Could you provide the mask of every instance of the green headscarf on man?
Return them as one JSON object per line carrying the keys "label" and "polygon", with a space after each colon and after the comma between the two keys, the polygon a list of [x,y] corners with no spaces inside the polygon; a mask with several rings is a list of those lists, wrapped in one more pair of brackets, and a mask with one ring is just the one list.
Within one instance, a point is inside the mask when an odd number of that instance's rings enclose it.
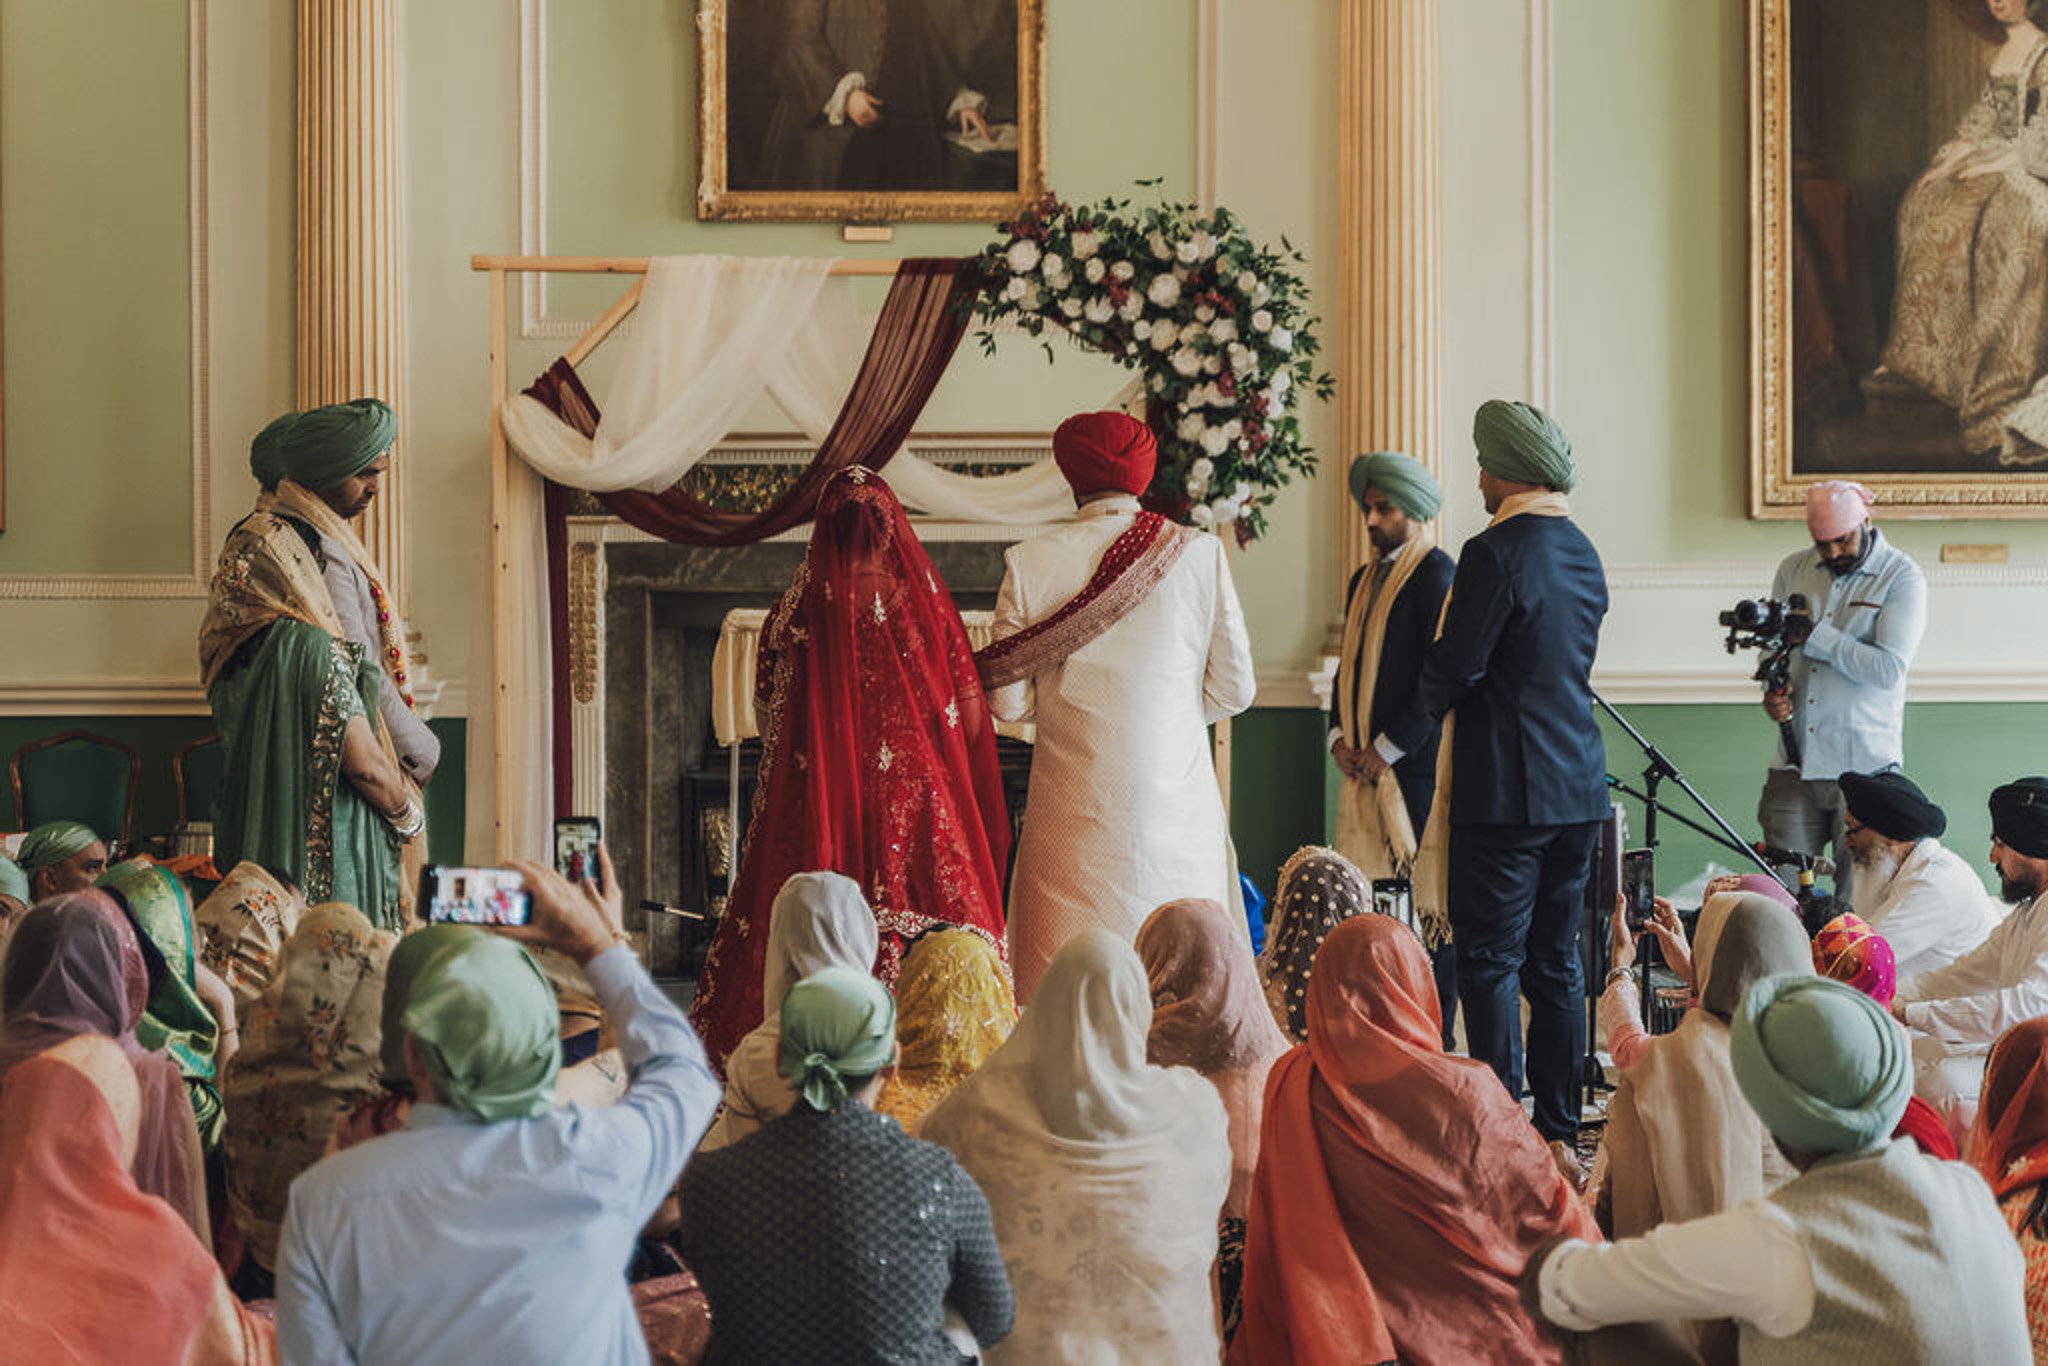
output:
{"label": "green headscarf on man", "polygon": [[413,986],[401,1019],[443,1105],[487,1122],[541,1116],[551,1108],[560,1059],[559,1014],[555,993],[533,958],[519,944],[495,934],[480,931],[453,940],[428,957]]}
{"label": "green headscarf on man", "polygon": [[396,435],[396,418],[391,407],[378,398],[360,398],[282,415],[265,426],[251,442],[250,470],[264,489],[272,489],[287,478],[312,491],[324,491],[361,472],[392,445]]}
{"label": "green headscarf on man", "polygon": [[1413,520],[1426,521],[1435,516],[1441,506],[1441,490],[1435,478],[1422,462],[1404,454],[1388,451],[1360,455],[1354,459],[1349,469],[1348,482],[1352,497],[1363,507],[1367,488],[1376,488],[1394,507]]}
{"label": "green headscarf on man", "polygon": [[1514,482],[1547,486],[1568,494],[1576,482],[1576,470],[1570,441],[1560,427],[1546,414],[1524,402],[1494,399],[1481,404],[1474,417],[1473,438],[1480,467],[1499,478]]}
{"label": "green headscarf on man", "polygon": [[89,827],[74,820],[55,820],[36,826],[23,839],[17,853],[17,860],[23,872],[30,875],[69,859],[99,841],[99,836]]}

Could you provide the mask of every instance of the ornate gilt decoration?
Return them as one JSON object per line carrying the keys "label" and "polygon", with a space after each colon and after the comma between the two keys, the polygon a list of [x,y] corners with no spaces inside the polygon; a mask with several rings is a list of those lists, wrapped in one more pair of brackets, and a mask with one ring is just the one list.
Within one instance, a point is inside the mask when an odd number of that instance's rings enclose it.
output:
{"label": "ornate gilt decoration", "polygon": [[568,591],[570,674],[573,695],[576,703],[588,705],[595,701],[598,678],[598,580],[597,565],[599,547],[595,543],[583,542],[570,546]]}

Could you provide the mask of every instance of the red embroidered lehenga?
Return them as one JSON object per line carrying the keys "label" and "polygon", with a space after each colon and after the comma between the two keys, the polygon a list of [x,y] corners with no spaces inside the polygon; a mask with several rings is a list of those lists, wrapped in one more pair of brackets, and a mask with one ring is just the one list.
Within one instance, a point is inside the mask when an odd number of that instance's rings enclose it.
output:
{"label": "red embroidered lehenga", "polygon": [[877,918],[881,943],[875,972],[893,982],[905,945],[932,923],[966,927],[1005,952],[1001,878],[1011,834],[997,766],[995,735],[961,617],[883,478],[857,465],[834,477],[821,496],[806,561],[762,628],[756,676],[756,708],[762,725],[762,759],[736,882],[707,956],[690,1015],[716,1066],[763,1017],[764,957],[770,905],[786,878],[800,871],[833,870],[859,881]]}

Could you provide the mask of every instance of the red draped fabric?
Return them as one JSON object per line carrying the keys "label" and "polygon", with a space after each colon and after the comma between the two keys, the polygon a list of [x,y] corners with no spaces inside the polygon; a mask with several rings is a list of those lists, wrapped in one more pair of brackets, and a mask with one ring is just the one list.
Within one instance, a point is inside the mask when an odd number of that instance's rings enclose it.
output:
{"label": "red draped fabric", "polygon": [[763,747],[753,811],[730,899],[714,935],[690,1014],[716,1066],[764,1016],[763,983],[771,904],[787,877],[800,872],[832,869],[856,880],[866,894],[880,927],[879,975],[893,981],[904,947],[924,929],[943,923],[964,926],[1003,950],[1002,884],[1010,839],[992,723],[959,612],[887,484],[859,466],[828,478],[804,565],[767,620],[760,638],[756,692]]}
{"label": "red draped fabric", "polygon": [[[810,520],[827,480],[837,471],[857,464],[879,469],[900,448],[954,354],[970,318],[976,282],[953,258],[912,258],[900,263],[866,353],[834,426],[792,488],[770,508],[758,513],[718,510],[677,486],[659,493],[628,491],[598,495],[606,508],[635,527],[666,540],[699,545],[740,545],[764,539]],[[572,796],[566,539],[567,490],[549,483],[546,504],[551,651],[553,670],[552,752],[556,811],[568,812]],[[524,392],[586,438],[595,434],[601,414],[569,362],[558,359]]]}

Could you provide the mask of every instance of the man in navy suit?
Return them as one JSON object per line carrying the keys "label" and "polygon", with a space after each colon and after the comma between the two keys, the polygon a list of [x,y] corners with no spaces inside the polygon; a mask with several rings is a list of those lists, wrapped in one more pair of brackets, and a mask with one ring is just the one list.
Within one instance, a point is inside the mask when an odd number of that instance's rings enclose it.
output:
{"label": "man in navy suit", "polygon": [[1609,812],[1603,742],[1595,721],[1589,677],[1608,600],[1602,563],[1588,538],[1569,519],[1565,496],[1576,479],[1570,444],[1555,422],[1526,404],[1494,400],[1481,406],[1473,422],[1481,491],[1492,521],[1460,554],[1444,624],[1409,705],[1376,736],[1365,762],[1369,777],[1418,746],[1453,712],[1449,803],[1448,900],[1469,1049],[1519,1095],[1523,1068],[1517,993],[1529,998],[1528,1069],[1536,1125],[1566,1169],[1573,1171],[1585,1022],[1578,942],[1585,886],[1601,822]]}
{"label": "man in navy suit", "polygon": [[[1388,830],[1398,822],[1363,775],[1369,739],[1405,710],[1414,694],[1456,568],[1450,556],[1435,545],[1428,523],[1438,512],[1442,495],[1434,477],[1422,463],[1400,453],[1380,452],[1356,457],[1349,472],[1350,490],[1366,519],[1371,556],[1352,576],[1347,588],[1343,638],[1328,716],[1331,754],[1346,781],[1340,801],[1335,846],[1372,879],[1407,874],[1433,802],[1440,735],[1436,729],[1392,766],[1407,828]],[[1452,1047],[1456,1004],[1455,956],[1437,906],[1422,909],[1441,1008],[1444,1047]]]}

